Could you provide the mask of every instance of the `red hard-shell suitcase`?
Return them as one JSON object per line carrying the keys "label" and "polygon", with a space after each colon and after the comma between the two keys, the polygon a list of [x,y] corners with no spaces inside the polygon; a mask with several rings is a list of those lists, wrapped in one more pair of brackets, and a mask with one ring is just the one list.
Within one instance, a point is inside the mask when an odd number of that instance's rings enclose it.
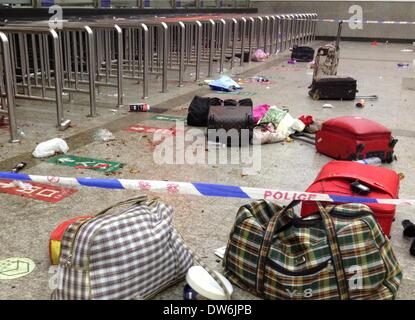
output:
{"label": "red hard-shell suitcase", "polygon": [[[348,161],[331,161],[323,167],[313,184],[308,187],[306,191],[309,192],[349,196],[363,197],[385,199],[394,199],[398,198],[399,188],[399,176],[395,171],[385,168]],[[373,211],[375,217],[381,226],[386,235],[390,236],[391,225],[394,219],[395,213],[395,206],[375,203],[366,203]],[[357,180],[362,184],[369,187],[372,191],[366,196],[352,192],[350,184]],[[303,201],[301,212],[301,216],[307,216],[318,211],[316,203],[309,201]]]}
{"label": "red hard-shell suitcase", "polygon": [[358,160],[373,157],[378,157],[384,162],[392,162],[393,158],[394,146],[398,141],[391,136],[391,131],[379,123],[357,116],[344,116],[325,121],[322,126],[321,130],[316,133],[315,142],[317,151],[338,160]]}

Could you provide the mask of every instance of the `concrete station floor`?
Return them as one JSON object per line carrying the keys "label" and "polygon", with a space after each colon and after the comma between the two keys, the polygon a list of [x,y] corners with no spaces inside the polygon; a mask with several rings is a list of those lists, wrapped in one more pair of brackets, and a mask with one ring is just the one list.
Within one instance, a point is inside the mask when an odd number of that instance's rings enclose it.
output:
{"label": "concrete station floor", "polygon": [[[197,164],[155,164],[153,158],[154,146],[150,143],[151,135],[124,131],[129,125],[138,124],[168,128],[173,126],[174,122],[149,120],[155,113],[127,113],[127,107],[112,111],[117,98],[103,94],[98,98],[99,117],[87,118],[87,97],[76,97],[74,102],[65,106],[74,125],[63,133],[54,128],[54,105],[18,100],[18,125],[26,134],[21,144],[7,144],[8,132],[0,128],[0,171],[9,171],[19,161],[29,162],[23,173],[75,177],[105,177],[104,173],[50,164],[45,160],[34,159],[31,155],[36,143],[55,137],[64,137],[70,146],[69,154],[126,163],[120,174],[112,177],[120,178],[207,182],[254,187],[265,187],[286,190],[305,190],[329,158],[316,153],[313,146],[297,141],[263,145],[261,151],[261,169],[258,174],[241,176],[243,165]],[[379,95],[379,100],[367,100],[364,109],[356,108],[353,101],[329,101],[334,108],[323,108],[324,101],[313,101],[307,94],[311,78],[307,63],[287,64],[288,53],[280,54],[265,63],[252,63],[227,72],[235,79],[245,79],[251,76],[260,75],[271,78],[272,82],[266,85],[257,83],[243,84],[244,92],[253,92],[254,105],[267,104],[287,107],[294,118],[304,114],[323,120],[343,115],[360,115],[379,122],[390,128],[399,141],[395,149],[398,160],[387,166],[406,175],[400,186],[400,198],[414,199],[415,195],[415,129],[414,124],[415,68],[397,68],[399,62],[413,62],[415,53],[400,51],[406,48],[415,49],[411,45],[395,44],[372,46],[366,42],[342,42],[339,74],[354,76],[358,81],[359,95]],[[36,269],[26,277],[14,280],[0,280],[0,299],[50,299],[49,281],[52,275],[49,271],[48,244],[49,234],[58,224],[74,216],[92,214],[120,200],[134,196],[138,192],[130,191],[83,188],[74,194],[55,204],[0,193],[0,260],[12,257],[28,257],[36,263]],[[237,210],[246,200],[163,194],[157,194],[161,200],[171,205],[175,209],[174,224],[190,247],[212,268],[220,270],[222,265],[213,251],[226,244]],[[182,88],[177,88],[173,82],[169,82],[169,93],[159,95],[160,82],[154,80],[151,85],[149,103],[165,115],[186,116],[189,103],[195,94],[241,99],[249,96],[215,93],[190,81]],[[410,240],[402,238],[401,220],[407,219],[415,220],[415,207],[399,206],[392,231],[392,240],[395,252],[403,269],[404,276],[398,296],[399,299],[415,299],[415,258],[409,255]],[[125,82],[125,103],[140,101],[141,92],[136,83]],[[110,143],[93,141],[93,133],[99,128],[106,128],[114,133],[116,140]],[[155,299],[182,299],[183,282],[158,295]],[[235,299],[254,299],[251,295],[236,288]],[[187,80],[191,80],[192,70],[187,70]]]}

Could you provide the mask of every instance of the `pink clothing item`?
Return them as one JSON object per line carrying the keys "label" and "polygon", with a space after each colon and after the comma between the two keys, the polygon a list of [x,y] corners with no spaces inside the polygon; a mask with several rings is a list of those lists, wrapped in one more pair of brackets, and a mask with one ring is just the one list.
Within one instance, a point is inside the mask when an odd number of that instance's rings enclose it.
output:
{"label": "pink clothing item", "polygon": [[269,55],[266,53],[261,49],[258,49],[252,54],[251,59],[252,61],[257,62],[261,62],[265,61],[268,57]]}
{"label": "pink clothing item", "polygon": [[264,105],[260,105],[253,108],[253,114],[254,122],[257,123],[259,122],[266,113],[269,110],[270,106],[266,104],[262,104]]}

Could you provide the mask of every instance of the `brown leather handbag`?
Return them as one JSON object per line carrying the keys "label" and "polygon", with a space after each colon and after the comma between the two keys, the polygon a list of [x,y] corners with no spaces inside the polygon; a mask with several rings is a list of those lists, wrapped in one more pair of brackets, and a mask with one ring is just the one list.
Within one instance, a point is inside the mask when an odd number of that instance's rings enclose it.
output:
{"label": "brown leather handbag", "polygon": [[250,106],[239,106],[211,106],[209,111],[208,120],[208,140],[225,144],[229,147],[247,145],[251,142],[254,125],[252,107]]}

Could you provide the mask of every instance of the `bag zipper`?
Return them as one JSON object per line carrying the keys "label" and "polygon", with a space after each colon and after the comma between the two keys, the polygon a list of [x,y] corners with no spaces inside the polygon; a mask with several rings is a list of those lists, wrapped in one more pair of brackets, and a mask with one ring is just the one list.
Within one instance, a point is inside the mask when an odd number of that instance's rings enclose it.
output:
{"label": "bag zipper", "polygon": [[273,265],[274,269],[283,274],[293,276],[304,276],[313,274],[318,272],[330,265],[331,265],[331,260],[328,260],[311,268],[305,270],[297,271],[292,271],[282,267],[274,261],[273,260],[268,258],[268,261]]}
{"label": "bag zipper", "polygon": [[80,230],[82,226],[93,219],[94,218],[90,218],[83,221],[79,224],[77,229],[74,235],[70,244],[70,251],[66,260],[64,263],[66,267],[70,267],[73,263],[74,262],[73,259],[75,247],[75,241]]}

